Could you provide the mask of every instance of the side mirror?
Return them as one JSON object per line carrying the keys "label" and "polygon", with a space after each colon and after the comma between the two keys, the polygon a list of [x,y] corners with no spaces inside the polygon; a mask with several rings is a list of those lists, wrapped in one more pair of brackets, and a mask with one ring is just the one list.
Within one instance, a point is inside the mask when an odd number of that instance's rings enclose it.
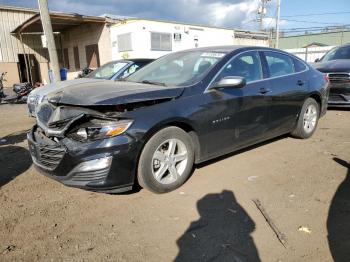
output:
{"label": "side mirror", "polygon": [[319,62],[321,60],[318,58],[316,58],[314,62]]}
{"label": "side mirror", "polygon": [[246,81],[244,77],[236,76],[229,76],[223,78],[218,82],[214,83],[214,85],[209,89],[213,89],[230,88],[241,88],[245,86],[246,85]]}

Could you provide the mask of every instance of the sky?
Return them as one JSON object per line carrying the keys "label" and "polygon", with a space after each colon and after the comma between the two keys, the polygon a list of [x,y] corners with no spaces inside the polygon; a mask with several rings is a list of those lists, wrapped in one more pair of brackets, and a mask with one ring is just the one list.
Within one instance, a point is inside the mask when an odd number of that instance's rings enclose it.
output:
{"label": "sky", "polygon": [[[111,14],[125,16],[176,21],[230,28],[237,28],[249,30],[258,30],[257,13],[261,0],[74,0],[48,0],[50,10],[91,15]],[[281,29],[286,30],[294,28],[311,28],[346,24],[350,24],[350,0],[335,0],[331,1],[321,0],[281,0]],[[275,26],[276,8],[276,0],[270,0],[267,5],[267,13],[264,22],[264,28],[270,28]],[[37,0],[0,0],[0,4],[7,5],[12,5],[36,8],[38,7]]]}

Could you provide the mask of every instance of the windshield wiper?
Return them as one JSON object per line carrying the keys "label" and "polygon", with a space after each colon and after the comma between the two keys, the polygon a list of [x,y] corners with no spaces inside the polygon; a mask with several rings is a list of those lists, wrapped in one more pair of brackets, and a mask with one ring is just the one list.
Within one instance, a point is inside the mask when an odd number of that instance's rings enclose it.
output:
{"label": "windshield wiper", "polygon": [[128,81],[127,78],[118,78],[120,79],[116,79],[116,81],[126,81],[124,82]]}
{"label": "windshield wiper", "polygon": [[166,84],[161,82],[152,81],[148,80],[144,80],[140,83],[149,84],[162,86],[166,86]]}

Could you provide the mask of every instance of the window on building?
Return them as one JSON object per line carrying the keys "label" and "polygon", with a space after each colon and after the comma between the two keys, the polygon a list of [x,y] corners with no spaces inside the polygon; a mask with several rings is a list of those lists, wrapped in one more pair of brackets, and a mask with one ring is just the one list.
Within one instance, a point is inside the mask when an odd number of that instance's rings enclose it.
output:
{"label": "window on building", "polygon": [[68,48],[64,48],[63,50],[64,62],[64,68],[65,68],[69,69],[70,67],[69,61],[69,57]]}
{"label": "window on building", "polygon": [[151,32],[151,50],[156,51],[172,51],[172,35],[168,33],[161,33]]}
{"label": "window on building", "polygon": [[290,74],[295,72],[294,68],[294,64],[292,58],[287,55],[275,52],[270,52],[266,51],[268,52],[264,52],[267,61],[270,74],[271,77],[283,76],[284,75]]}
{"label": "window on building", "polygon": [[80,64],[79,55],[79,51],[78,46],[74,46],[73,50],[74,54],[74,58],[75,68],[76,70],[80,70]]}
{"label": "window on building", "polygon": [[122,34],[117,36],[117,40],[118,48],[119,52],[131,51],[132,49],[131,33],[126,33],[128,34]]}

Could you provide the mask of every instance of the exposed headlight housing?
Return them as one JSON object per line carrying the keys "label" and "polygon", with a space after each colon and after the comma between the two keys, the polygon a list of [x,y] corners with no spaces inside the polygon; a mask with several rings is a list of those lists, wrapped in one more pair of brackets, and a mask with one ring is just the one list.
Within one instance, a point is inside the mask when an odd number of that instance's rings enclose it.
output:
{"label": "exposed headlight housing", "polygon": [[48,101],[48,98],[45,94],[43,97],[42,95],[41,101],[38,103],[43,103]]}
{"label": "exposed headlight housing", "polygon": [[40,97],[39,95],[29,95],[28,98],[28,100],[27,100],[29,104],[37,105],[38,103],[38,101]]}
{"label": "exposed headlight housing", "polygon": [[88,122],[81,125],[78,129],[73,132],[73,138],[77,138],[79,140],[96,140],[108,138],[112,137],[117,136],[123,133],[130,127],[133,122],[132,120],[123,120],[113,121],[98,119],[93,119]]}

